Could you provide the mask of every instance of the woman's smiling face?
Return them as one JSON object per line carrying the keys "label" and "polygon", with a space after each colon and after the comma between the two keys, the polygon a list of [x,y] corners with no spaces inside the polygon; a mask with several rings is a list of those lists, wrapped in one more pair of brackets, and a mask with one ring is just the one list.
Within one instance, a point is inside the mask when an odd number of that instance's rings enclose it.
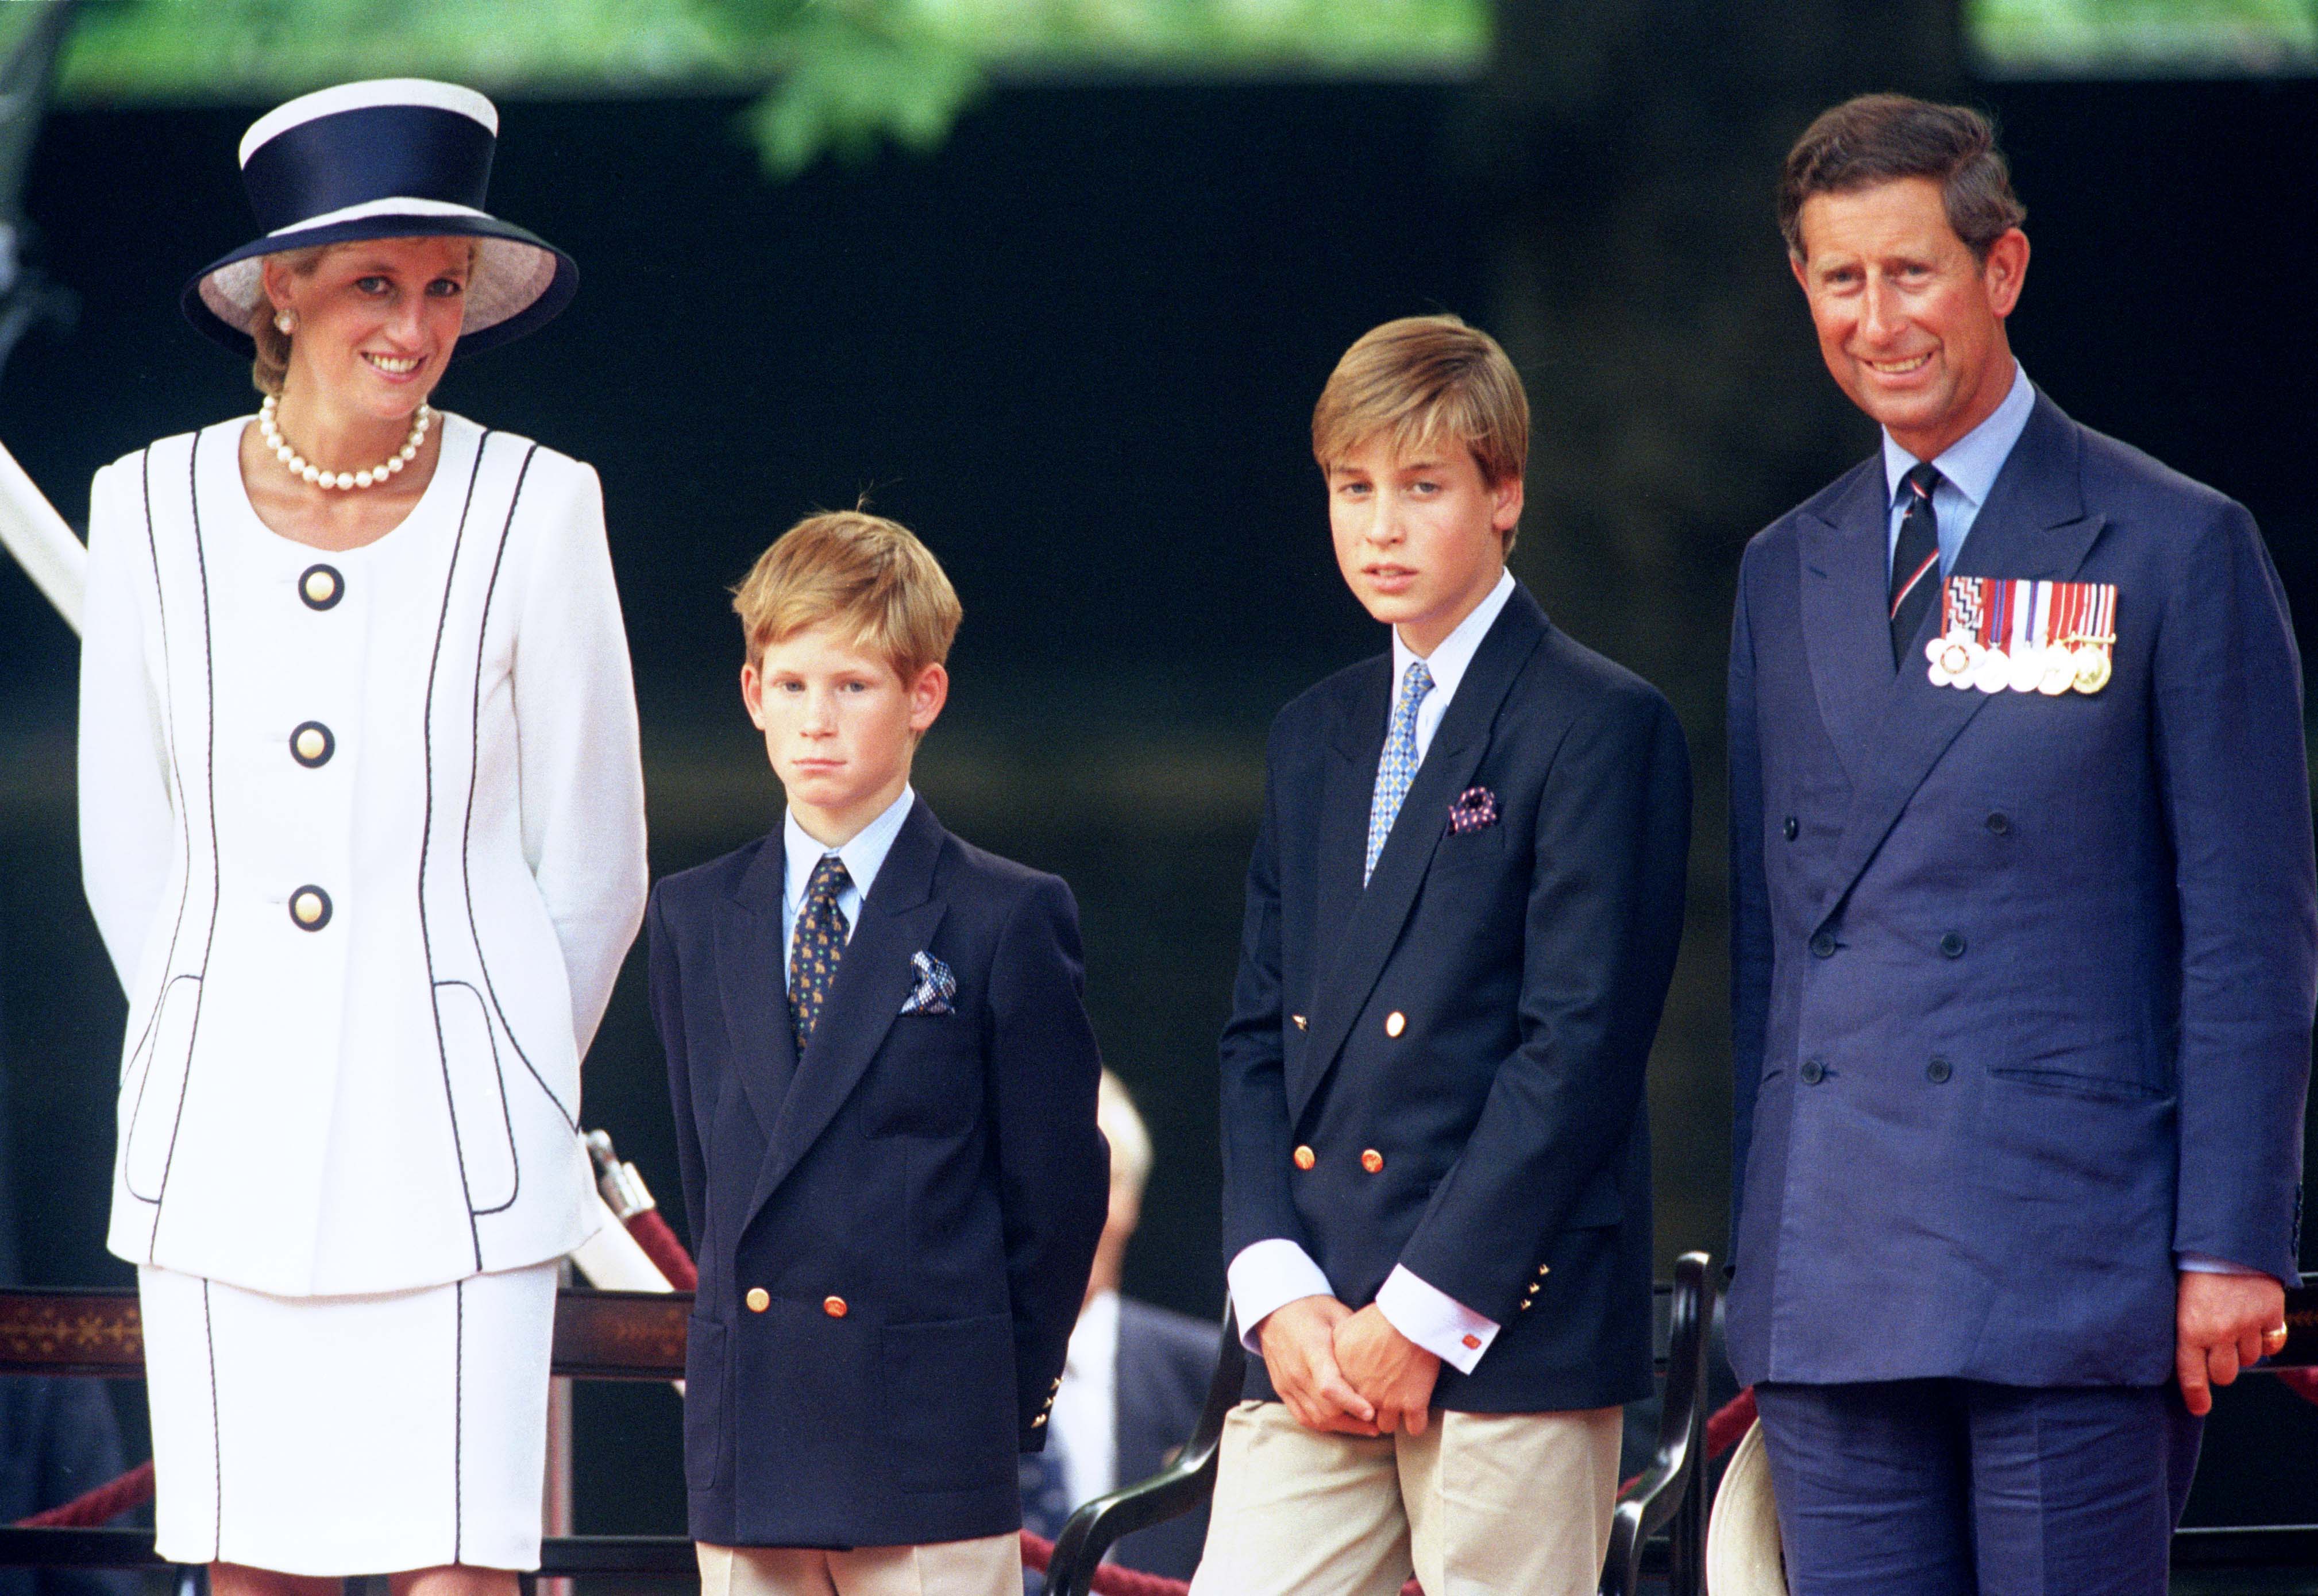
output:
{"label": "woman's smiling face", "polygon": [[295,319],[284,394],[301,390],[331,408],[385,420],[408,418],[435,389],[459,338],[476,245],[470,238],[437,236],[364,241],[329,247],[303,271],[274,258],[265,262],[265,281],[268,300]]}

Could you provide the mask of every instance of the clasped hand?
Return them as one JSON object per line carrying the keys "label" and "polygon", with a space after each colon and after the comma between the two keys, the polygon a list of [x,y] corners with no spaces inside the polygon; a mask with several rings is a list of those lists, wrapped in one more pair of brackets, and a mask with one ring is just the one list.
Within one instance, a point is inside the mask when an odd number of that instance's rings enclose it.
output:
{"label": "clasped hand", "polygon": [[1312,1430],[1371,1437],[1400,1430],[1415,1436],[1424,1430],[1440,1359],[1401,1335],[1373,1304],[1356,1312],[1330,1296],[1310,1296],[1286,1304],[1263,1319],[1257,1336],[1273,1386],[1298,1421]]}
{"label": "clasped hand", "polygon": [[2212,1409],[2211,1387],[2233,1383],[2239,1372],[2278,1347],[2265,1344],[2263,1332],[2284,1323],[2285,1295],[2281,1282],[2266,1275],[2228,1275],[2184,1270],[2177,1278],[2177,1376],[2186,1406],[2192,1414],[2203,1416]]}

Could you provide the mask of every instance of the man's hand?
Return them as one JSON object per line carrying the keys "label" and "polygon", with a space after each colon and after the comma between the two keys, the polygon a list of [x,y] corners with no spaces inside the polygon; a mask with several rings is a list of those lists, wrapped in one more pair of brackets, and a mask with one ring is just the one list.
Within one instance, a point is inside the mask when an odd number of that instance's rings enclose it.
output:
{"label": "man's hand", "polygon": [[1334,1328],[1335,1361],[1356,1391],[1372,1404],[1376,1431],[1383,1434],[1404,1429],[1411,1436],[1423,1433],[1428,1421],[1430,1399],[1437,1379],[1441,1358],[1405,1338],[1373,1304],[1343,1318]]}
{"label": "man's hand", "polygon": [[1334,1348],[1334,1331],[1352,1311],[1333,1297],[1316,1295],[1293,1300],[1268,1314],[1258,1328],[1258,1340],[1271,1384],[1298,1421],[1309,1430],[1370,1437],[1378,1435],[1375,1408],[1344,1378]]}
{"label": "man's hand", "polygon": [[2284,1288],[2277,1279],[2266,1275],[2228,1275],[2182,1270],[2177,1278],[2177,1375],[2188,1411],[2202,1417],[2213,1407],[2209,1386],[2231,1385],[2240,1371],[2276,1348],[2264,1346],[2265,1332],[2284,1324]]}

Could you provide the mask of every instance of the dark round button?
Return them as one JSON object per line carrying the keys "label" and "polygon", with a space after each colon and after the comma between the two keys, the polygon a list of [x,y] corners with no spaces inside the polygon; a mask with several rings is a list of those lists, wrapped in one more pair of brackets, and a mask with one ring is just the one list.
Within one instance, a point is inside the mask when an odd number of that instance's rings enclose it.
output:
{"label": "dark round button", "polygon": [[1823,959],[1831,957],[1837,950],[1837,940],[1831,932],[1822,929],[1812,936],[1809,946],[1813,955]]}
{"label": "dark round button", "polygon": [[1815,1058],[1805,1061],[1800,1071],[1801,1079],[1807,1084],[1815,1086],[1822,1081],[1826,1073],[1825,1066],[1819,1059]]}
{"label": "dark round button", "polygon": [[1953,1072],[1952,1065],[1945,1058],[1934,1057],[1926,1067],[1926,1078],[1934,1084],[1944,1084],[1951,1079]]}
{"label": "dark round button", "polygon": [[332,903],[327,892],[318,886],[305,885],[294,890],[288,899],[288,909],[294,925],[304,930],[318,931],[327,926],[332,915]]}
{"label": "dark round button", "polygon": [[1992,811],[1987,817],[1985,822],[1987,829],[1996,836],[2002,837],[2010,834],[2013,826],[2009,817],[2001,811]]}
{"label": "dark round button", "polygon": [[334,736],[327,726],[318,722],[310,721],[296,727],[291,735],[289,745],[293,759],[301,766],[310,769],[319,767],[329,760],[335,750]]}
{"label": "dark round button", "polygon": [[1796,839],[1799,834],[1799,822],[1797,818],[1791,815],[1783,820],[1782,827],[1783,835],[1786,840],[1792,841]]}
{"label": "dark round button", "polygon": [[344,596],[344,578],[336,569],[327,564],[316,564],[306,569],[298,578],[298,595],[309,607],[317,611],[326,611],[335,606]]}
{"label": "dark round button", "polygon": [[1939,948],[1943,955],[1951,959],[1960,958],[1966,950],[1966,939],[1959,933],[1952,930],[1943,934],[1939,942]]}

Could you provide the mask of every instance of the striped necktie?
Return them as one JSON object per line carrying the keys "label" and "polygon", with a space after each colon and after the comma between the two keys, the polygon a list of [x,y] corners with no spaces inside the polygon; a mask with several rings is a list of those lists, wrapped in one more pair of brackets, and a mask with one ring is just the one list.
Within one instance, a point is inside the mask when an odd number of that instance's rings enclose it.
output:
{"label": "striped necktie", "polygon": [[1434,685],[1424,660],[1413,660],[1405,673],[1403,693],[1389,724],[1373,792],[1362,885],[1370,878],[1398,811],[1412,784],[1419,761],[1415,733],[1419,707]]}
{"label": "striped necktie", "polygon": [[825,1003],[848,939],[850,927],[839,905],[839,894],[851,879],[840,856],[828,853],[815,864],[799,910],[790,951],[788,1000],[796,1053],[801,1058]]}
{"label": "striped necktie", "polygon": [[1894,665],[1903,667],[1938,589],[1937,572],[1940,553],[1934,495],[1942,479],[1931,463],[1918,463],[1904,475],[1900,492],[1905,506],[1891,566],[1889,617]]}

